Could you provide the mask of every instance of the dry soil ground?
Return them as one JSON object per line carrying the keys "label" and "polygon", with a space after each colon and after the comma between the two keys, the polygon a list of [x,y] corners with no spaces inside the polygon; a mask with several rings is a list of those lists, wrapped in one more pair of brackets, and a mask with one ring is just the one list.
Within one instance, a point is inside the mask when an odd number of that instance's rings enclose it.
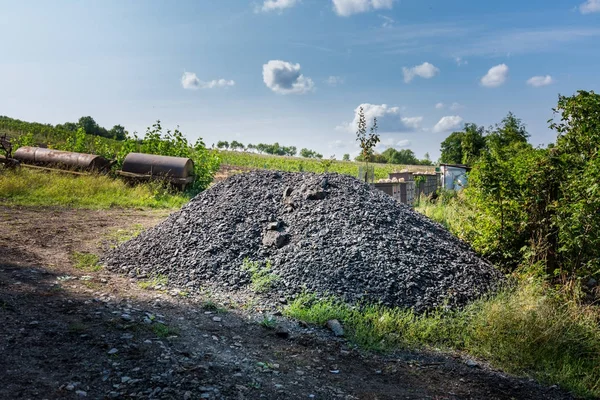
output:
{"label": "dry soil ground", "polygon": [[[556,388],[546,388],[526,379],[518,379],[487,368],[483,363],[470,368],[463,357],[410,352],[382,355],[362,352],[322,328],[306,327],[278,316],[276,328],[261,325],[260,303],[225,293],[206,292],[201,296],[188,296],[185,291],[142,288],[138,282],[102,270],[94,271],[75,269],[72,252],[101,253],[109,247],[119,231],[155,225],[166,216],[165,212],[129,210],[94,211],[53,208],[16,208],[0,206],[0,399],[155,398],[160,399],[410,399],[567,399],[572,397]],[[215,299],[226,300],[226,305],[217,306]]]}

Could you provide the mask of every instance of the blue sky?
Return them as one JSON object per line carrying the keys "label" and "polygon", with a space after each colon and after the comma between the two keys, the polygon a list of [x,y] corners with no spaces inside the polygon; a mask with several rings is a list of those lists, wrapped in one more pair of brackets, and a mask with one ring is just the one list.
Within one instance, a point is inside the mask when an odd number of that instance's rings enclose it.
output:
{"label": "blue sky", "polygon": [[201,136],[209,146],[219,140],[236,140],[246,143],[271,142],[315,149],[327,155],[357,154],[353,122],[356,108],[363,103],[369,117],[378,116],[383,150],[389,146],[412,149],[420,158],[427,152],[436,160],[441,140],[466,121],[488,126],[497,123],[511,110],[526,123],[534,144],[552,143],[556,135],[546,127],[559,94],[570,95],[579,89],[600,90],[600,0],[489,0],[271,0],[85,1],[0,1],[0,114],[22,119],[57,124],[91,114],[101,126],[123,125],[130,131],[142,132],[158,118],[167,127],[179,127],[192,141]]}

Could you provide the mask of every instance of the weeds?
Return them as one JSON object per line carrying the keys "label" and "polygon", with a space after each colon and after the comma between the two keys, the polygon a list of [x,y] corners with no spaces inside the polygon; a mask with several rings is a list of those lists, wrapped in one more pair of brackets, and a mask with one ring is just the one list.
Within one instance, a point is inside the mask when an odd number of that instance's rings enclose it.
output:
{"label": "weeds", "polygon": [[74,267],[81,270],[87,271],[96,272],[102,269],[102,267],[99,263],[99,257],[95,254],[79,252],[72,252],[72,258],[74,263]]}
{"label": "weeds", "polygon": [[215,302],[211,300],[207,300],[202,303],[202,307],[204,310],[219,313],[226,313],[227,309],[223,307],[222,307]]}
{"label": "weeds", "polygon": [[264,293],[271,289],[277,282],[280,278],[275,274],[271,273],[272,266],[270,261],[268,259],[263,267],[262,262],[252,261],[246,258],[243,262],[241,269],[248,272],[250,275],[252,290],[257,293]]}
{"label": "weeds", "polygon": [[170,336],[178,336],[180,332],[177,328],[167,326],[167,325],[160,323],[155,323],[151,325],[151,329],[154,334],[158,337],[162,338],[166,338]]}
{"label": "weeds", "polygon": [[493,365],[511,373],[532,376],[549,384],[559,384],[579,395],[592,397],[600,395],[600,312],[598,307],[585,306],[575,303],[569,296],[539,282],[531,280],[513,289],[505,289],[492,297],[475,302],[460,311],[436,311],[418,316],[413,311],[376,305],[351,306],[333,298],[320,299],[310,294],[304,294],[293,301],[284,311],[286,315],[311,323],[322,325],[329,319],[338,319],[343,323],[351,341],[367,349],[383,351],[397,349],[415,349],[429,346],[444,349],[458,349],[489,360]]}
{"label": "weeds", "polygon": [[168,285],[168,277],[165,275],[159,274],[155,275],[149,279],[145,280],[138,281],[137,283],[140,288],[146,290],[150,290],[154,289],[163,288]]}
{"label": "weeds", "polygon": [[277,322],[275,318],[270,315],[266,315],[259,321],[259,325],[263,326],[265,328],[269,329],[273,329],[277,326]]}
{"label": "weeds", "polygon": [[129,228],[125,229],[117,229],[110,232],[105,236],[107,241],[111,244],[111,248],[115,248],[124,243],[138,236],[144,229],[143,225],[139,224],[135,224]]}

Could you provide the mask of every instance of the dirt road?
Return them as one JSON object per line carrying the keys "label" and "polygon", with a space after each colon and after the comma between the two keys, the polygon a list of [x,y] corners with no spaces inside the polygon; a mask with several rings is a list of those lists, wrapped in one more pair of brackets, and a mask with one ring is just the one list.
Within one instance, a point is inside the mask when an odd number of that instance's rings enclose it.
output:
{"label": "dirt road", "polygon": [[361,352],[343,340],[335,338],[325,329],[306,327],[277,316],[277,326],[264,326],[258,305],[227,294],[206,292],[201,296],[190,297],[185,290],[162,287],[158,282],[144,284],[106,271],[74,268],[72,253],[77,252],[100,254],[131,231],[149,227],[161,221],[168,214],[163,211],[114,210],[96,211],[49,208],[12,208],[0,206],[0,379],[0,399],[122,398],[127,399],[373,399],[570,399],[569,395],[556,388],[546,388],[526,379],[517,379],[488,369],[482,363],[470,368],[462,357],[411,352],[383,355]]}

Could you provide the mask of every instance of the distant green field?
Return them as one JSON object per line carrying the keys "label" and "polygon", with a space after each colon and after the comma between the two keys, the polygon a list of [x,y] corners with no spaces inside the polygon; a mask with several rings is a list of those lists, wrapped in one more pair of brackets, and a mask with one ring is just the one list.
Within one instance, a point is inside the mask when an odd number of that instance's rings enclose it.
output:
{"label": "distant green field", "polygon": [[[322,160],[305,158],[269,155],[265,155],[248,152],[226,151],[219,151],[219,156],[221,160],[221,164],[244,167],[277,170],[296,172],[312,172],[321,173],[325,172],[326,165],[329,160]],[[434,171],[435,167],[431,166],[413,166],[390,164],[383,164],[371,163],[375,169],[375,179],[387,178],[389,173],[407,169],[411,171]],[[358,176],[359,167],[361,163],[350,161],[340,161],[334,160],[328,168],[328,172],[334,172],[347,175]]]}

